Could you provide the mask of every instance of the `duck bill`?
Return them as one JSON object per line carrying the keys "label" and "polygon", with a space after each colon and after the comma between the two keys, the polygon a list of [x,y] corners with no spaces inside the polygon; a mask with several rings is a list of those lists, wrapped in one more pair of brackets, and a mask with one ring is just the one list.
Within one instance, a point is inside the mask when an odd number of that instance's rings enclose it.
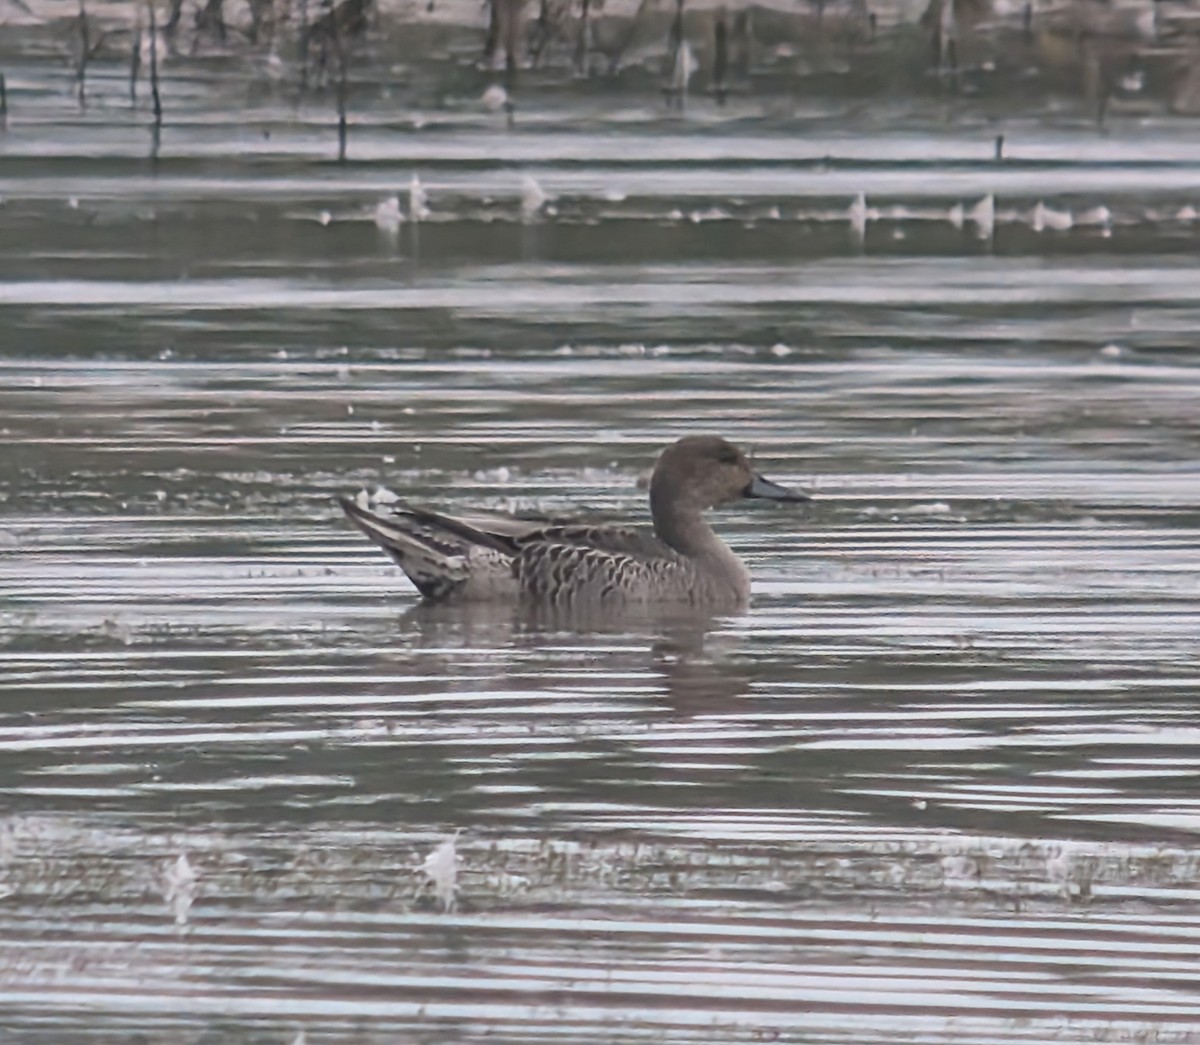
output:
{"label": "duck bill", "polygon": [[793,490],[776,483],[756,473],[754,477],[745,490],[743,496],[747,498],[759,498],[787,502],[798,502],[810,500],[809,495],[800,491]]}

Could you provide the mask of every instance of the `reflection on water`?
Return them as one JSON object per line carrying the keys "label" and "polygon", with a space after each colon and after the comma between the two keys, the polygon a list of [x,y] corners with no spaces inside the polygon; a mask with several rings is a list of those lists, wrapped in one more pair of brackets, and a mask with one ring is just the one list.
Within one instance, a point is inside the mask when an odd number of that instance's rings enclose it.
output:
{"label": "reflection on water", "polygon": [[[657,697],[682,716],[725,707],[727,702],[749,691],[754,675],[747,666],[731,658],[734,648],[727,639],[714,654],[705,649],[709,632],[720,627],[723,620],[694,607],[672,605],[623,607],[618,610],[584,606],[567,609],[524,605],[517,607],[492,603],[445,605],[420,602],[400,618],[400,638],[404,647],[442,654],[454,661],[469,651],[489,650],[499,653],[512,647],[552,649],[554,658],[567,658],[577,674],[594,673],[597,680],[613,690],[633,688]],[[559,683],[558,671],[532,672],[525,670],[517,678],[521,691]]]}
{"label": "reflection on water", "polygon": [[[149,174],[129,126],[100,108],[66,136],[67,105],[42,71],[36,94],[45,122],[16,122],[0,149],[0,797],[0,1024],[12,1042],[391,1041],[1190,1041],[1200,1036],[1197,895],[1200,484],[1193,146],[1177,125],[1151,121],[1105,137],[1009,125],[1004,165],[977,156],[992,133],[843,127],[806,137],[753,119],[707,132],[642,119],[500,131],[480,116],[424,135],[375,126],[355,132],[356,162],[330,170],[302,119],[268,106],[257,112],[272,137],[236,139],[201,78],[188,98],[211,121],[166,132],[174,160]],[[421,606],[398,571],[345,524],[333,496],[383,484],[422,504],[645,519],[641,476],[663,444],[695,430],[722,433],[771,460],[773,479],[818,492],[806,513],[726,507],[712,523],[751,568],[756,595],[748,612],[707,618],[661,610],[598,620],[489,606]],[[408,224],[390,238],[373,217],[417,167],[428,194],[417,254]],[[446,912],[425,867],[454,838],[456,904]],[[519,193],[530,166],[548,199],[524,225]],[[984,237],[971,210],[991,196],[994,225]]]}

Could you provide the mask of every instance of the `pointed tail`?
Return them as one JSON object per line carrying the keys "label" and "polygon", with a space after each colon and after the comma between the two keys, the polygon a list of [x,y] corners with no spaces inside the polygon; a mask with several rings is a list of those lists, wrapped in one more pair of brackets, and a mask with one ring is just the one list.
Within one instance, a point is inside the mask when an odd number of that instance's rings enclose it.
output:
{"label": "pointed tail", "polygon": [[468,578],[467,543],[452,533],[436,534],[431,526],[423,525],[419,515],[406,513],[403,509],[393,518],[385,518],[363,507],[347,497],[338,497],[338,501],[351,522],[391,557],[427,599],[444,599]]}

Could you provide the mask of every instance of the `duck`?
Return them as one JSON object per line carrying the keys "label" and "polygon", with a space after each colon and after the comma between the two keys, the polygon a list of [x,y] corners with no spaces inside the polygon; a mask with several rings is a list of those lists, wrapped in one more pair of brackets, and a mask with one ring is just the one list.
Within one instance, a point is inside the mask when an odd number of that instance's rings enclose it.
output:
{"label": "duck", "polygon": [[338,497],[347,518],[399,566],[427,602],[506,601],[562,608],[579,606],[678,603],[715,610],[741,608],[748,604],[751,588],[749,571],[731,548],[719,538],[703,515],[707,510],[745,498],[795,503],[811,500],[807,493],[782,486],[759,473],[743,451],[720,436],[691,435],[674,442],[659,454],[648,485],[652,527],[617,525],[559,518],[524,518],[508,514],[484,512],[450,515],[398,501],[387,516],[372,510],[359,498]]}

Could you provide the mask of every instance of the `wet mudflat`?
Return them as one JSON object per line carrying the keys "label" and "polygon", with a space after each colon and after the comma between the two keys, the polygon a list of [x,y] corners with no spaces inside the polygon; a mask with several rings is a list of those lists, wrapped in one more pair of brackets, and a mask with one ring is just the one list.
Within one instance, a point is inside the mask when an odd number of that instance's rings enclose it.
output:
{"label": "wet mudflat", "polygon": [[[5,1042],[633,1042],[1200,1041],[1200,725],[1200,410],[1197,147],[1189,122],[1131,119],[1102,138],[1083,123],[1010,122],[1005,164],[991,161],[993,127],[899,112],[892,128],[814,121],[800,132],[746,112],[664,120],[651,103],[571,112],[547,100],[511,132],[496,115],[468,108],[419,126],[363,116],[348,165],[333,164],[327,114],[278,104],[230,115],[199,79],[152,169],[144,127],[98,102],[82,119],[37,64],[9,76],[36,115],[0,138],[0,1018]],[[486,608],[423,610],[403,577],[340,518],[333,495],[382,486],[428,503],[645,517],[640,478],[665,443],[691,431],[718,432],[755,449],[767,475],[816,493],[811,507],[737,505],[716,520],[756,578],[753,608],[733,617],[651,614],[574,621]],[[456,902],[422,867],[457,860]],[[411,222],[409,186],[416,173],[429,211]]]}

